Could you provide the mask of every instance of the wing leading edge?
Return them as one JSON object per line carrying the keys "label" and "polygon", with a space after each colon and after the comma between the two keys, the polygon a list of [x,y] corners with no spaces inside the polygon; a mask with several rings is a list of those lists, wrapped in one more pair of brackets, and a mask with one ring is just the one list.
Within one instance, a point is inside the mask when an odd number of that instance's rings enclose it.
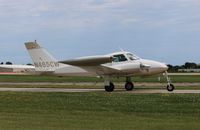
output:
{"label": "wing leading edge", "polygon": [[107,63],[112,63],[113,59],[113,57],[111,56],[94,56],[90,57],[86,57],[70,60],[63,61],[59,61],[59,63],[63,63],[64,64],[76,66],[84,69],[88,71],[89,72],[96,73],[98,75],[104,75],[108,74],[117,73],[120,71],[119,69],[115,68],[105,65]]}
{"label": "wing leading edge", "polygon": [[66,65],[81,66],[100,66],[102,64],[108,63],[113,61],[113,57],[109,56],[94,56],[92,57],[85,57],[76,59],[61,61],[59,61],[59,63],[68,64]]}

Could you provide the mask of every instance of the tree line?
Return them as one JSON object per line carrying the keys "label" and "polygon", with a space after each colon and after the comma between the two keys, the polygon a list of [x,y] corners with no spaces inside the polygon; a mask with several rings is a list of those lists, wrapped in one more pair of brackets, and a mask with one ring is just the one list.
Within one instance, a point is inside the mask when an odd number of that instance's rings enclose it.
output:
{"label": "tree line", "polygon": [[172,72],[178,72],[179,69],[200,69],[200,64],[195,63],[191,62],[187,62],[183,65],[175,65],[175,66],[168,64],[170,65],[166,65],[169,67],[169,70],[167,71]]}
{"label": "tree line", "polygon": [[2,62],[0,63],[1,65],[5,65],[3,64],[8,65],[12,65],[13,63],[9,61],[8,62],[4,62],[6,63]]}

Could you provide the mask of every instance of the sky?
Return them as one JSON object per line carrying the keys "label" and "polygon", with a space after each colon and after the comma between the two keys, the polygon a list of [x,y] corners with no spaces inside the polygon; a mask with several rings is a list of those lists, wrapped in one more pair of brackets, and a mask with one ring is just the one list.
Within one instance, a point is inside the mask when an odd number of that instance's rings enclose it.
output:
{"label": "sky", "polygon": [[193,62],[200,63],[200,0],[16,0],[0,0],[0,62],[10,61],[16,64],[26,64],[32,62],[24,46],[25,42],[36,40],[54,56],[59,60],[65,60],[83,56],[107,54],[118,51],[121,49],[132,52],[143,58],[155,60],[175,65],[180,65],[186,62]]}

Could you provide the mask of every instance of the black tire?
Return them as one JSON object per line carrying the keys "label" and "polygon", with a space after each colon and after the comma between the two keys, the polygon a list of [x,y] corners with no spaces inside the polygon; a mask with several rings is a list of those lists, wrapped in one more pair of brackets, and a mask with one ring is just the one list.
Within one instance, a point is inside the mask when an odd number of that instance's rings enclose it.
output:
{"label": "black tire", "polygon": [[125,89],[128,91],[132,91],[134,87],[134,84],[131,82],[127,82],[125,85]]}
{"label": "black tire", "polygon": [[111,84],[109,86],[105,86],[105,91],[109,92],[113,92],[115,87],[113,83],[109,83]]}
{"label": "black tire", "polygon": [[167,90],[170,92],[172,92],[175,88],[173,84],[169,84],[171,85],[167,85]]}

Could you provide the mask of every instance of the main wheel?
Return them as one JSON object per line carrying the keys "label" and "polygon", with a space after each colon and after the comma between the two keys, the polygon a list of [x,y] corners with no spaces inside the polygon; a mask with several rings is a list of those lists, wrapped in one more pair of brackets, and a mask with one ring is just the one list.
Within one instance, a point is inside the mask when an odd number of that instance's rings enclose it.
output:
{"label": "main wheel", "polygon": [[128,91],[129,91],[133,90],[134,86],[135,85],[131,82],[127,82],[125,85],[125,89]]}
{"label": "main wheel", "polygon": [[114,86],[113,82],[112,84],[111,82],[109,86],[105,86],[105,91],[110,92],[114,91],[115,86]]}
{"label": "main wheel", "polygon": [[167,84],[167,90],[171,92],[175,89],[174,85],[173,84],[169,84],[168,86]]}

